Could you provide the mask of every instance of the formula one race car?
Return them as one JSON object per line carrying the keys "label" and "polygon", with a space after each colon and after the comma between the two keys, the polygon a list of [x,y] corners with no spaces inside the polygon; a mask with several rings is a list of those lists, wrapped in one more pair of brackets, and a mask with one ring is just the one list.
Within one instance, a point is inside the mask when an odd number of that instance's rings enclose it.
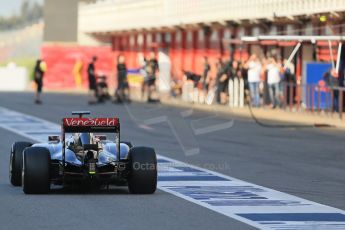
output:
{"label": "formula one race car", "polygon": [[[65,186],[72,185],[78,185],[96,186],[100,188],[111,185],[128,186],[130,192],[140,194],[151,194],[155,192],[157,184],[157,164],[156,155],[154,149],[146,147],[133,147],[131,143],[127,142],[120,142],[120,124],[118,118],[87,118],[82,116],[90,114],[90,112],[73,112],[72,115],[79,115],[79,117],[64,118],[62,121],[62,136],[48,136],[48,143],[39,143],[33,144],[26,142],[15,142],[12,146],[10,160],[10,181],[13,186],[22,186],[25,194],[41,194],[48,193],[52,184]],[[109,140],[109,135],[113,135],[114,141]]]}

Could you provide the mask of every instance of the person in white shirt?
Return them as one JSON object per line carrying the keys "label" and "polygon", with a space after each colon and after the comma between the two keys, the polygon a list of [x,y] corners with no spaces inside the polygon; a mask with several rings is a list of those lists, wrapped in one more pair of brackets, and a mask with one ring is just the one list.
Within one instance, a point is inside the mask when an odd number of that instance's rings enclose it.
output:
{"label": "person in white shirt", "polygon": [[267,75],[267,81],[269,90],[269,94],[271,103],[271,107],[274,108],[278,106],[279,106],[280,102],[279,97],[280,94],[279,85],[281,79],[280,78],[280,68],[281,68],[274,58],[269,58],[268,60],[268,64],[266,65]]}
{"label": "person in white shirt", "polygon": [[261,68],[262,68],[261,64],[258,60],[256,55],[254,53],[249,59],[247,63],[248,73],[248,80],[251,98],[251,100],[252,106],[257,107],[261,106],[260,105],[260,101],[259,86],[260,82]]}

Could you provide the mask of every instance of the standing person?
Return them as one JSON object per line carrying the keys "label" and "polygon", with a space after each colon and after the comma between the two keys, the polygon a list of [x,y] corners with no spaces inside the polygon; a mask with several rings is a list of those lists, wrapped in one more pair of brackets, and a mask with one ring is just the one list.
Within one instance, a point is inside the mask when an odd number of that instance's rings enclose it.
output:
{"label": "standing person", "polygon": [[221,104],[225,103],[226,95],[226,91],[229,79],[228,72],[229,63],[223,62],[221,58],[219,58],[217,64],[217,75],[216,79],[217,93],[216,97],[217,101],[217,103]]}
{"label": "standing person", "polygon": [[296,81],[295,72],[295,68],[294,64],[290,61],[289,63],[287,59],[284,59],[283,64],[284,65],[283,72],[283,80],[282,78],[283,83],[281,87],[284,93],[284,96],[286,96],[285,101],[285,103],[290,104],[292,104],[294,101],[295,89]]}
{"label": "standing person", "polygon": [[247,69],[248,81],[250,90],[251,100],[252,106],[257,107],[261,106],[260,105],[260,97],[259,90],[260,78],[261,70],[262,66],[257,57],[254,53],[249,59],[246,65],[248,70]]}
{"label": "standing person", "polygon": [[[340,71],[338,73],[338,86],[344,88],[345,86],[345,72],[343,68],[341,67],[340,66]],[[345,99],[344,101],[345,95],[345,91],[343,90],[339,91],[339,93],[343,95],[338,95],[341,96],[343,99],[343,104],[339,106],[343,106],[342,107],[343,110],[345,107]],[[344,60],[343,61],[344,63]]]}
{"label": "standing person", "polygon": [[217,103],[220,103],[220,92],[219,87],[220,79],[222,74],[222,70],[223,62],[221,58],[218,58],[216,63],[216,67],[217,71],[215,80],[216,92],[216,99]]}
{"label": "standing person", "polygon": [[129,95],[129,86],[127,76],[127,69],[124,55],[120,54],[118,58],[117,69],[117,88],[115,94],[116,102],[121,103],[125,101],[128,102],[130,102]]}
{"label": "standing person", "polygon": [[148,66],[147,61],[145,57],[143,57],[139,62],[141,67],[140,68],[140,73],[143,77],[143,81],[141,87],[141,98],[145,98],[145,91],[147,91],[148,85],[147,87],[148,83]]}
{"label": "standing person", "polygon": [[82,58],[77,58],[77,59],[74,65],[73,69],[73,73],[75,80],[75,84],[78,89],[80,89],[82,86],[82,75],[83,67],[83,63],[81,59]]}
{"label": "standing person", "polygon": [[249,90],[248,77],[248,70],[246,65],[246,61],[247,60],[243,59],[240,61],[239,68],[239,74],[242,78],[244,82],[244,88],[245,102],[249,102],[250,100],[248,98],[250,94]]}
{"label": "standing person", "polygon": [[325,74],[324,72],[323,79],[327,85],[333,93],[333,98],[332,105],[333,111],[338,112],[339,110],[339,90],[334,88],[337,88],[339,85],[338,73],[337,72],[334,68],[329,69]]}
{"label": "standing person", "polygon": [[89,63],[87,71],[88,75],[89,87],[89,104],[93,104],[96,103],[96,99],[98,95],[97,90],[95,67],[95,64],[97,60],[97,57],[93,55],[91,63]]}
{"label": "standing person", "polygon": [[238,72],[239,70],[239,65],[237,60],[233,60],[229,67],[228,74],[229,78],[228,83],[229,90],[228,88],[229,96],[229,104],[231,107],[236,106],[234,107],[238,106],[238,102],[239,84],[239,77],[240,77]]}
{"label": "standing person", "polygon": [[279,95],[280,95],[279,89],[280,77],[280,66],[276,61],[274,58],[269,58],[268,63],[266,66],[267,72],[267,80],[269,92],[270,102],[271,102],[270,107],[272,108],[276,108],[280,103]]}
{"label": "standing person", "polygon": [[209,63],[207,55],[206,57],[205,55],[203,59],[204,63],[203,68],[203,73],[201,78],[202,86],[203,95],[205,98],[208,92],[209,82],[209,73],[211,69],[211,67]]}
{"label": "standing person", "polygon": [[240,69],[239,66],[239,62],[236,60],[234,60],[233,62],[232,60],[231,67],[229,70],[229,78],[231,79],[235,79],[233,78],[239,77],[240,72],[239,74]]}
{"label": "standing person", "polygon": [[44,74],[46,70],[46,64],[43,60],[39,59],[36,62],[36,64],[34,70],[34,80],[37,86],[37,88],[35,96],[35,102],[36,104],[40,104],[42,103],[41,98],[41,94],[43,86],[43,80]]}
{"label": "standing person", "polygon": [[157,72],[159,71],[159,67],[158,62],[155,56],[154,52],[151,52],[149,58],[147,62],[147,70],[148,78],[147,82],[148,90],[148,102],[156,102],[160,100],[154,100],[152,97],[153,92],[157,92],[156,82],[157,76]]}

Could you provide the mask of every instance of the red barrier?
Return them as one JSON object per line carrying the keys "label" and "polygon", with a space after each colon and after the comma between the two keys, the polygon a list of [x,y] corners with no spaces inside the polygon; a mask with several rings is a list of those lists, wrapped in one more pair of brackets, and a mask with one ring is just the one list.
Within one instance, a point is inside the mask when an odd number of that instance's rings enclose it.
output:
{"label": "red barrier", "polygon": [[97,56],[98,60],[96,64],[96,74],[103,74],[107,76],[110,87],[114,87],[115,56],[110,47],[103,46],[103,47],[80,46],[62,45],[56,45],[44,44],[41,49],[41,55],[47,64],[47,71],[44,78],[44,87],[48,89],[72,89],[76,88],[76,78],[73,70],[78,60],[82,62],[81,76],[83,89],[88,87],[87,72],[87,68],[93,56]]}

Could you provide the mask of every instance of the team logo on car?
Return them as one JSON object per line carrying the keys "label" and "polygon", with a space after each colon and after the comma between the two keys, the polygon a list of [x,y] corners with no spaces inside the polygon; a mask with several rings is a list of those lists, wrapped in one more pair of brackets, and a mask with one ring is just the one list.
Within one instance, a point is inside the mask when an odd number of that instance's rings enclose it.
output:
{"label": "team logo on car", "polygon": [[63,122],[64,124],[64,126],[71,127],[86,126],[105,127],[117,126],[118,124],[118,118],[64,118]]}

